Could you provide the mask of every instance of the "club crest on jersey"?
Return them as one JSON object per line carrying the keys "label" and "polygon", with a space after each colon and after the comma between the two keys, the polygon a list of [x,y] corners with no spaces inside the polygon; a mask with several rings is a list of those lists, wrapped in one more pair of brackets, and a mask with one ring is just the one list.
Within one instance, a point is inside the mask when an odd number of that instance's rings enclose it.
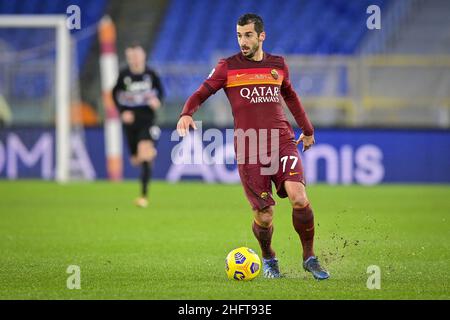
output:
{"label": "club crest on jersey", "polygon": [[261,198],[265,200],[267,200],[269,195],[268,192],[262,192],[260,195]]}
{"label": "club crest on jersey", "polygon": [[276,80],[280,77],[279,76],[278,72],[274,69],[272,69],[271,72],[272,77]]}

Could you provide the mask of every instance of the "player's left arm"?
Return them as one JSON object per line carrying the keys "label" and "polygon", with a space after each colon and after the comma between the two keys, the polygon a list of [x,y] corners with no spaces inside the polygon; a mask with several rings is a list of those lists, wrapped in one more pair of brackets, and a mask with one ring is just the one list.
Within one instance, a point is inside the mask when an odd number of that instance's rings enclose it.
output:
{"label": "player's left arm", "polygon": [[153,72],[153,81],[154,87],[156,90],[158,98],[161,102],[163,102],[165,95],[165,91],[160,78],[158,74],[154,71]]}
{"label": "player's left arm", "polygon": [[155,110],[159,109],[162,105],[164,96],[164,91],[160,78],[156,72],[152,70],[150,73],[152,79],[153,87],[154,88],[152,88],[155,93],[156,94],[151,96],[148,102],[150,108],[154,110]]}
{"label": "player's left arm", "polygon": [[290,81],[289,76],[289,70],[286,63],[284,63],[284,76],[280,91],[283,98],[285,102],[293,116],[298,126],[302,129],[302,133],[296,143],[303,142],[303,151],[307,150],[315,143],[314,134],[314,130],[313,126],[308,117],[305,110],[302,105],[300,99],[294,90]]}

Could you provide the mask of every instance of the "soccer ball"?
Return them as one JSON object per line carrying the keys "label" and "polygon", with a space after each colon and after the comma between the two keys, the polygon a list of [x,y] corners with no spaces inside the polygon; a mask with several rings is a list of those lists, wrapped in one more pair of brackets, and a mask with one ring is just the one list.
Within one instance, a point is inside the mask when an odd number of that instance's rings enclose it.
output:
{"label": "soccer ball", "polygon": [[227,256],[225,261],[226,265],[226,272],[229,279],[248,281],[253,279],[259,275],[261,267],[261,261],[259,257],[252,249],[245,247],[241,247],[231,251]]}

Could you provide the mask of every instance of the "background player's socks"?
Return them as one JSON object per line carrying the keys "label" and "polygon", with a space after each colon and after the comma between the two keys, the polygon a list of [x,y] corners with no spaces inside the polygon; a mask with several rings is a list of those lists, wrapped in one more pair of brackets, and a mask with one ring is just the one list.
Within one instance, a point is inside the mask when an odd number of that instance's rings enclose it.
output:
{"label": "background player's socks", "polygon": [[273,249],[271,247],[271,243],[273,231],[273,226],[272,224],[269,228],[265,228],[259,225],[254,221],[252,227],[253,232],[259,243],[262,251],[262,256],[266,259],[270,259],[275,257],[275,253]]}
{"label": "background player's socks", "polygon": [[150,179],[151,173],[151,167],[149,162],[146,161],[142,163],[141,176],[141,189],[142,195],[143,197],[147,197],[148,191],[148,183]]}
{"label": "background player's socks", "polygon": [[314,255],[313,247],[314,233],[314,217],[313,212],[309,204],[305,207],[300,209],[293,209],[293,213],[292,215],[294,228],[299,235],[302,244],[303,250],[303,261],[310,257]]}

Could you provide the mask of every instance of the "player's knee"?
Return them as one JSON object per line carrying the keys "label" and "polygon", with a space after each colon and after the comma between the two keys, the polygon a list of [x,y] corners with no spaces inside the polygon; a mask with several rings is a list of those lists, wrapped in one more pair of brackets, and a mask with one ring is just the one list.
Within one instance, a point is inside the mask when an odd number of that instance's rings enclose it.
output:
{"label": "player's knee", "polygon": [[148,152],[144,152],[146,153],[142,153],[138,155],[140,162],[151,162],[154,158],[155,157],[152,153]]}
{"label": "player's knee", "polygon": [[305,193],[297,193],[289,200],[291,200],[291,204],[294,209],[298,209],[306,207],[309,203],[309,201]]}
{"label": "player's knee", "polygon": [[157,153],[155,148],[149,143],[145,143],[147,142],[140,144],[138,148],[138,156],[140,161],[145,161],[149,162],[153,161],[156,156]]}
{"label": "player's knee", "polygon": [[273,219],[272,216],[266,215],[260,215],[255,219],[259,226],[260,225],[262,227],[267,228],[271,226],[272,224]]}
{"label": "player's knee", "polygon": [[267,227],[266,228],[271,226],[273,219],[273,211],[271,207],[269,207],[264,209],[255,211],[255,219],[258,224],[263,227]]}
{"label": "player's knee", "polygon": [[157,150],[153,147],[151,147],[148,153],[148,161],[150,161],[150,162],[154,160],[157,154]]}
{"label": "player's knee", "polygon": [[140,156],[141,161],[144,162],[151,162],[155,159],[156,155],[156,151],[151,150],[147,152],[146,152],[141,155]]}

